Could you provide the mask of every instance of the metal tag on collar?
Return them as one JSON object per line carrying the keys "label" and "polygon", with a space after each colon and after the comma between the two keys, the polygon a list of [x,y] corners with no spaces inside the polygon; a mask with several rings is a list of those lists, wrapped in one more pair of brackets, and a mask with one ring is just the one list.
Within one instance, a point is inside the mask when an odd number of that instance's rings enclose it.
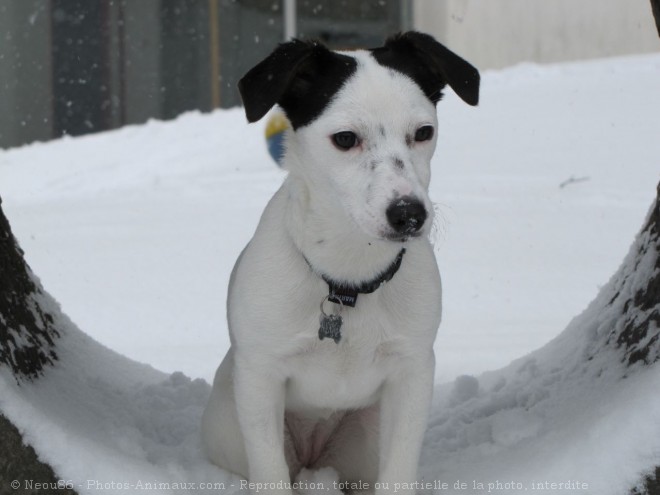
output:
{"label": "metal tag on collar", "polygon": [[358,291],[354,289],[350,288],[339,287],[334,285],[329,285],[329,294],[327,298],[331,302],[344,306],[355,307],[357,301],[358,295]]}
{"label": "metal tag on collar", "polygon": [[[322,340],[327,337],[333,339],[338,344],[341,338],[341,327],[343,323],[343,319],[340,314],[329,314],[325,313],[323,305],[327,301],[332,299],[330,294],[321,301],[320,308],[321,313],[320,320],[320,327],[318,333],[319,339]],[[339,298],[339,312],[343,308],[343,304]]]}

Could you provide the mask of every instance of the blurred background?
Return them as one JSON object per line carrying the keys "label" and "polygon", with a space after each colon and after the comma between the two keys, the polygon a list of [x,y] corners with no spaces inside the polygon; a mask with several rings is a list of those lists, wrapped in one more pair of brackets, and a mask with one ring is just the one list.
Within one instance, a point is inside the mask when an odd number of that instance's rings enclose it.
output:
{"label": "blurred background", "polygon": [[188,110],[208,111],[220,107],[227,108],[241,104],[235,83],[247,70],[272,50],[275,44],[292,37],[317,38],[337,49],[377,46],[391,33],[412,28],[430,33],[483,70],[513,65],[524,61],[553,62],[657,51],[657,34],[648,0],[182,0],[1,0],[0,5],[0,149],[67,135],[81,135],[154,119],[171,119]]}

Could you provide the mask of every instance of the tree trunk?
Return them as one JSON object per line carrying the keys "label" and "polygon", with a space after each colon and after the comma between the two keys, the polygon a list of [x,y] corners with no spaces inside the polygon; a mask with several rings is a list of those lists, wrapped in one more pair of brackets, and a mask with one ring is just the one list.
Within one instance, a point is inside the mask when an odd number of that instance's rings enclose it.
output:
{"label": "tree trunk", "polygon": [[[648,271],[644,274],[632,272],[630,276],[646,275],[647,279],[640,289],[631,296],[621,296],[621,292],[616,296],[625,298],[623,319],[624,323],[620,332],[613,330],[611,336],[624,350],[624,358],[630,366],[638,362],[649,365],[660,360],[660,184],[658,184],[656,200],[648,221],[640,235],[646,235],[647,242],[641,244],[639,249],[637,258],[638,262],[648,255],[655,256],[655,263],[650,267],[644,267]],[[635,490],[631,491],[631,495],[660,495],[660,465],[653,473],[645,478],[643,491]],[[660,0],[652,0],[657,26],[660,34]],[[640,318],[635,320],[635,315],[644,315]]]}
{"label": "tree trunk", "polygon": [[[660,495],[660,466],[658,466],[653,475],[646,478],[645,481],[646,493],[650,495]],[[647,293],[647,297],[648,304],[653,304],[653,298],[655,298],[656,307],[659,300],[660,302],[660,274],[657,273],[654,284],[649,284],[649,288],[653,289]],[[654,214],[649,222],[651,225],[646,227],[654,230],[657,235],[660,230],[660,206],[657,198],[656,205]],[[650,0],[658,34],[660,37],[660,0]],[[629,332],[623,337],[624,341],[629,337],[635,337]],[[645,354],[643,348],[640,354],[635,354],[635,359],[637,356],[641,357]],[[648,324],[651,320],[647,320],[646,330],[642,330],[648,333]],[[656,316],[655,321],[658,326],[658,315],[656,310]],[[660,183],[658,189],[658,198],[660,198]],[[660,262],[656,261],[656,271]],[[657,333],[654,337],[657,343],[658,336]]]}
{"label": "tree trunk", "polygon": [[[55,327],[53,315],[37,304],[37,297],[42,293],[42,289],[24,260],[23,253],[12,234],[9,224],[2,210],[0,197],[0,366],[6,366],[18,382],[37,379],[44,372],[46,367],[57,361],[56,342],[60,334]],[[46,484],[41,486],[57,486],[57,479],[51,467],[41,462],[31,447],[24,444],[20,433],[6,417],[0,414],[0,490],[0,495],[22,493],[45,493],[52,490],[37,489],[39,483]],[[74,494],[70,489],[58,489],[56,493]],[[19,483],[17,490],[11,483]]]}
{"label": "tree trunk", "polygon": [[[66,487],[66,482],[59,481],[51,467],[39,460],[33,448],[24,444],[20,433],[12,423],[0,413],[0,444],[2,448],[0,455],[0,495],[10,494],[14,495],[18,493],[29,494],[60,493],[64,495],[72,495],[77,493]],[[49,488],[44,490],[44,486]],[[51,488],[56,486],[56,490]]]}
{"label": "tree trunk", "polygon": [[635,489],[631,492],[631,495],[656,495],[660,494],[660,467],[657,467],[652,475],[645,477],[644,482],[644,487],[642,491]]}
{"label": "tree trunk", "polygon": [[42,293],[42,289],[24,260],[23,253],[12,234],[10,226],[2,210],[2,201],[0,197],[0,365],[7,365],[17,379],[36,379],[43,371],[45,366],[53,364],[57,359],[55,348],[55,340],[60,336],[53,324],[54,320],[52,315],[37,304],[37,297]]}
{"label": "tree trunk", "polygon": [[[619,279],[616,293],[608,305],[621,308],[621,315],[612,328],[602,346],[611,346],[614,342],[623,352],[622,357],[629,367],[639,363],[650,366],[660,360],[660,183],[657,188],[657,198],[646,223],[639,235],[633,266],[629,266],[629,271],[624,271]],[[596,347],[593,352],[597,353],[600,349]]]}

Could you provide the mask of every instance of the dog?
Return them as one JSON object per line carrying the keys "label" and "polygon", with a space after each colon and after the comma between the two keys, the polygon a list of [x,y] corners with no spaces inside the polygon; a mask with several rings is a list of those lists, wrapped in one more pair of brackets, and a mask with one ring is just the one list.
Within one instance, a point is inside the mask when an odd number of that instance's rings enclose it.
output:
{"label": "dog", "polygon": [[435,361],[433,345],[441,317],[441,281],[429,236],[434,210],[428,195],[431,159],[436,145],[437,105],[447,84],[469,105],[478,105],[480,76],[478,70],[428,35],[413,31],[391,36],[381,48],[336,52],[315,41],[295,40],[281,44],[242,78],[238,84],[248,122],[258,121],[278,104],[290,122],[283,162],[289,174],[266,207],[252,239],[240,255],[230,276],[227,311],[231,345],[215,376],[212,393],[202,419],[203,444],[211,462],[247,479],[252,490],[286,495],[303,490],[310,479],[333,480],[325,489],[347,492],[356,487],[370,491],[414,493],[421,448],[431,401]]}

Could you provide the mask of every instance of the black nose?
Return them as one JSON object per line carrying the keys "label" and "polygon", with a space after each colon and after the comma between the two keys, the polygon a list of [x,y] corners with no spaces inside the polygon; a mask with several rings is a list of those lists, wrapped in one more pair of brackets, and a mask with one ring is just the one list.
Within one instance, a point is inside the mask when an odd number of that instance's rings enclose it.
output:
{"label": "black nose", "polygon": [[390,226],[398,233],[413,233],[418,231],[422,228],[427,216],[426,210],[422,202],[417,199],[410,196],[404,196],[394,200],[387,209],[386,214]]}

